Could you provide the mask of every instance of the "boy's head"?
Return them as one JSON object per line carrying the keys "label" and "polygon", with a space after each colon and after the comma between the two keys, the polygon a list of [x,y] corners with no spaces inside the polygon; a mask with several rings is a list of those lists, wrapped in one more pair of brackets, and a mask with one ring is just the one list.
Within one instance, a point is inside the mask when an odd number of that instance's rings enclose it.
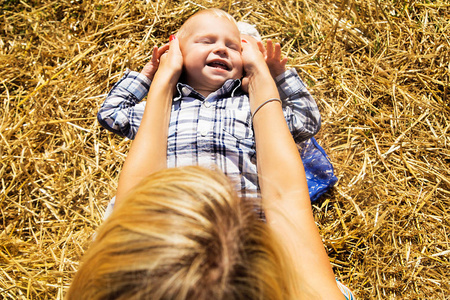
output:
{"label": "boy's head", "polygon": [[221,87],[226,80],[241,78],[243,73],[243,66],[241,54],[241,39],[239,30],[233,17],[221,10],[217,9],[206,9],[198,12],[189,18],[181,27],[177,35],[180,42],[180,46],[184,61],[183,80],[199,92],[206,96]]}

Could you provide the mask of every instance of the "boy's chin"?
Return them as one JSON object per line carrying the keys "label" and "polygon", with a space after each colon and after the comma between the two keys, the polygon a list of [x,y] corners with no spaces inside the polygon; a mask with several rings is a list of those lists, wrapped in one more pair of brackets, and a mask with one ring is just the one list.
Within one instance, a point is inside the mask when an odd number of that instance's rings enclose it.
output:
{"label": "boy's chin", "polygon": [[[234,78],[227,76],[220,77],[216,76],[217,77],[210,78],[208,81],[209,85],[213,88],[215,88],[216,86],[217,89],[221,87],[227,80],[234,79]],[[236,79],[238,79],[237,77]]]}
{"label": "boy's chin", "polygon": [[232,75],[230,74],[226,74],[228,75],[220,76],[213,76],[210,78],[212,82],[213,81],[214,81],[220,84],[222,84],[226,82],[226,81],[231,79],[233,80],[240,79],[243,77],[239,74]]}
{"label": "boy's chin", "polygon": [[193,81],[189,81],[186,77],[187,76],[181,76],[180,78],[180,82],[185,83],[189,85],[196,90],[202,90],[204,91],[206,89],[211,92],[214,92],[222,87],[224,83],[228,80],[233,79],[231,80],[241,79],[241,78],[238,73],[236,76],[230,76],[230,74],[228,74],[224,76],[216,74],[209,74],[209,76],[203,76],[203,78],[201,81],[197,80]]}

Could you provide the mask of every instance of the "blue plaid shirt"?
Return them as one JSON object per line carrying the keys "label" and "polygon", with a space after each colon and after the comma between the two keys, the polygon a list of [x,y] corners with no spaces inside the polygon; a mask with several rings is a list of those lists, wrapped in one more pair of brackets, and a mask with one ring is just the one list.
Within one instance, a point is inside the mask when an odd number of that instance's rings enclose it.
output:
{"label": "blue plaid shirt", "polygon": [[[252,198],[257,196],[258,188],[255,143],[252,126],[249,99],[248,94],[241,90],[241,80],[234,80],[230,79],[218,90],[205,98],[188,85],[181,83],[177,84],[178,94],[173,100],[168,136],[167,159],[167,167],[173,167],[191,165],[198,165],[209,167],[216,165],[236,183],[236,189],[240,192],[242,197]],[[150,80],[146,77],[137,72],[127,70],[122,78],[112,89],[98,112],[98,120],[103,127],[122,136],[134,139],[142,119],[146,102],[141,102],[149,90]],[[319,110],[314,100],[299,77],[295,69],[291,69],[276,77],[276,82],[280,96],[283,102],[283,109],[286,121],[296,142],[299,143],[313,136],[320,129],[321,121]]]}

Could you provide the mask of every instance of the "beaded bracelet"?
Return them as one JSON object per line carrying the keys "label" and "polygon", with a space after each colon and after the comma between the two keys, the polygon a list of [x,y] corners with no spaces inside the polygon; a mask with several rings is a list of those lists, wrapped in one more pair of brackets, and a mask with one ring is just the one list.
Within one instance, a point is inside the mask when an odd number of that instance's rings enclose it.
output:
{"label": "beaded bracelet", "polygon": [[253,112],[251,116],[251,118],[253,123],[253,119],[256,113],[265,105],[270,102],[276,101],[280,102],[281,105],[282,103],[282,101],[278,98],[271,98],[267,100],[258,106],[254,112]]}

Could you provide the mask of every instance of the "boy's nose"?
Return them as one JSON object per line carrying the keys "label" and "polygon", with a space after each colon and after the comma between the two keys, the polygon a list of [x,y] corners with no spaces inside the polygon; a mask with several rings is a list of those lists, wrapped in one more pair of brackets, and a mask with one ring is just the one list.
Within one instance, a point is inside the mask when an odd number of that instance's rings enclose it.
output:
{"label": "boy's nose", "polygon": [[227,53],[227,48],[224,44],[220,43],[219,43],[217,44],[216,45],[216,46],[213,51],[216,54],[222,54],[222,55]]}

